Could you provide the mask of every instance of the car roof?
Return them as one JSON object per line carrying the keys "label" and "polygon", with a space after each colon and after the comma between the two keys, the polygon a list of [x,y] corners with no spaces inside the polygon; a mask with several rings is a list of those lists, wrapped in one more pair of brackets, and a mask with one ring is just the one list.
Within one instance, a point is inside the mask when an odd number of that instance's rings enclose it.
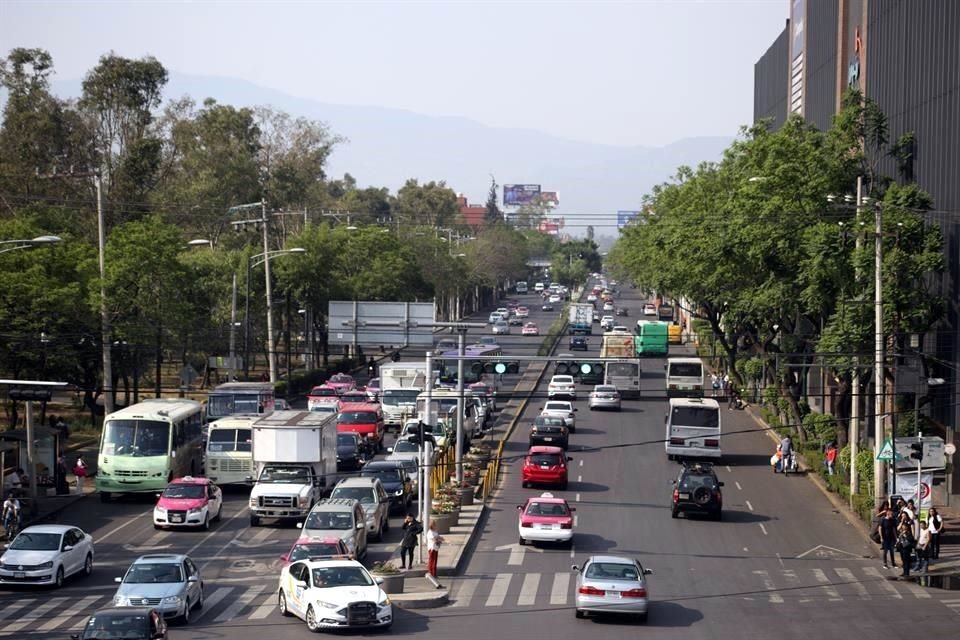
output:
{"label": "car roof", "polygon": [[184,476],[183,477],[177,478],[170,482],[170,485],[180,484],[187,485],[205,485],[213,483],[208,477]]}
{"label": "car roof", "polygon": [[625,556],[605,555],[596,555],[588,557],[588,562],[600,562],[609,563],[630,564],[632,565],[636,563],[636,560]]}
{"label": "car roof", "polygon": [[686,407],[702,407],[715,409],[719,410],[719,405],[716,400],[709,398],[670,398],[669,403],[669,407],[675,407],[679,406]]}
{"label": "car roof", "polygon": [[151,611],[155,611],[155,607],[139,607],[131,606],[129,607],[111,607],[100,609],[90,614],[90,617],[99,616],[121,616],[140,615],[147,616]]}
{"label": "car roof", "polygon": [[390,460],[383,459],[379,460],[368,461],[364,466],[364,470],[374,468],[385,468],[392,469],[401,468],[402,466],[398,460]]}
{"label": "car roof", "polygon": [[296,540],[295,545],[300,544],[310,544],[314,543],[327,544],[337,544],[343,541],[341,538],[329,536],[315,537],[317,536],[302,536]]}
{"label": "car roof", "polygon": [[594,391],[607,391],[612,390],[617,391],[617,387],[615,385],[605,384],[598,384],[594,386]]}
{"label": "car roof", "polygon": [[354,506],[359,504],[358,500],[350,498],[326,498],[316,503],[311,511],[312,512],[316,511],[331,510],[347,511],[351,510]]}
{"label": "car roof", "polygon": [[371,402],[345,402],[341,404],[340,412],[353,411],[371,411],[375,412],[380,410],[380,404]]}
{"label": "car roof", "polygon": [[527,504],[534,501],[551,504],[567,504],[567,502],[563,497],[559,498],[548,492],[546,492],[536,496],[531,496],[527,498]]}
{"label": "car roof", "polygon": [[564,449],[560,447],[544,445],[536,445],[529,448],[528,454],[537,454],[541,453],[546,454],[560,454],[564,453]]}
{"label": "car roof", "polygon": [[348,477],[350,478],[345,478],[338,482],[335,488],[343,486],[347,487],[356,486],[372,486],[380,482],[378,478],[368,477]]}
{"label": "car roof", "polygon": [[319,559],[315,560],[311,559],[306,559],[297,562],[306,563],[311,569],[315,568],[332,567],[330,568],[343,567],[359,567],[364,568],[360,562],[354,560],[340,559]]}
{"label": "car roof", "polygon": [[559,379],[573,379],[573,376],[568,374],[557,374],[553,376],[552,375],[552,380]]}
{"label": "car roof", "polygon": [[139,557],[134,560],[132,564],[147,563],[180,563],[189,557],[185,554],[148,554]]}
{"label": "car roof", "polygon": [[37,533],[62,534],[77,527],[73,525],[44,524],[42,525],[32,525],[21,530],[21,533],[26,532]]}

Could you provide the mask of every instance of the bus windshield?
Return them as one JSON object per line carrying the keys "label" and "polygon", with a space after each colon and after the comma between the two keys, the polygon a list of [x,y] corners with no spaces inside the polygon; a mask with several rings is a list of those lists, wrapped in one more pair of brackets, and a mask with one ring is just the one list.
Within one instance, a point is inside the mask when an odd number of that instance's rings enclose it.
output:
{"label": "bus windshield", "polygon": [[682,363],[671,362],[669,370],[668,377],[693,377],[700,378],[702,375],[702,365],[699,363]]}
{"label": "bus windshield", "polygon": [[719,429],[719,415],[717,410],[713,408],[697,407],[674,407],[672,411],[671,420],[671,424],[676,426],[693,427],[697,427],[715,429]]}
{"label": "bus windshield", "polygon": [[166,422],[146,420],[120,420],[109,420],[104,430],[102,453],[109,455],[149,456],[163,456],[168,454],[170,425]]}
{"label": "bus windshield", "polygon": [[208,452],[251,452],[251,429],[243,429],[217,428],[210,431],[208,439]]}

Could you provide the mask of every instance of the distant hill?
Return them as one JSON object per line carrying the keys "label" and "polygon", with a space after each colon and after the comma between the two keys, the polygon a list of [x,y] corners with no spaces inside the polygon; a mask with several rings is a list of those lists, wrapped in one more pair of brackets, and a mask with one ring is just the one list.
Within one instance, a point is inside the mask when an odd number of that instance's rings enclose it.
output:
{"label": "distant hill", "polygon": [[[165,93],[167,99],[188,95],[200,102],[209,96],[221,103],[239,106],[270,105],[296,115],[323,121],[349,141],[337,147],[330,161],[329,174],[337,177],[348,171],[363,186],[386,186],[395,192],[408,178],[445,181],[454,190],[466,194],[471,202],[482,203],[486,199],[491,173],[499,183],[540,183],[544,190],[561,192],[557,215],[567,215],[567,232],[583,236],[585,226],[592,223],[598,232],[614,235],[617,209],[635,209],[651,187],[672,175],[680,164],[696,165],[703,161],[717,160],[731,141],[731,137],[704,137],[684,139],[664,147],[615,146],[568,140],[533,130],[491,127],[465,118],[429,116],[399,109],[327,103],[296,97],[240,79],[198,76],[172,72]],[[80,79],[54,81],[53,91],[64,98],[80,95]]]}

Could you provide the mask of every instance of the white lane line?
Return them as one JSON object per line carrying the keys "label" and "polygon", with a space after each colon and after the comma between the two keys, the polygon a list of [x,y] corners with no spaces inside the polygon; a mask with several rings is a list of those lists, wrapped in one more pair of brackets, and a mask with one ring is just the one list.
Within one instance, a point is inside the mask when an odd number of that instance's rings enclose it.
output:
{"label": "white lane line", "polygon": [[853,588],[853,589],[861,599],[870,599],[870,596],[865,586],[859,582],[850,569],[837,567],[833,569],[839,577]]}
{"label": "white lane line", "polygon": [[745,503],[748,508],[751,512],[754,511],[754,508],[748,499]]}
{"label": "white lane line", "polygon": [[776,556],[781,567],[785,567],[785,565],[782,558],[780,553],[776,553]]}
{"label": "white lane line", "polygon": [[530,573],[525,576],[521,587],[521,591],[517,601],[517,605],[522,606],[529,606],[534,604],[537,596],[537,591],[541,577],[541,573]]}
{"label": "white lane line", "polygon": [[574,515],[573,518],[573,525],[575,529],[578,525],[578,515]]}
{"label": "white lane line", "polygon": [[575,547],[572,543],[570,549],[570,557],[572,560],[575,556],[576,550],[575,551]]}
{"label": "white lane line", "polygon": [[582,482],[582,475],[578,475],[577,480],[578,483]]}
{"label": "white lane line", "polygon": [[564,605],[567,601],[570,579],[570,572],[555,573],[551,589],[550,600],[550,605]]}
{"label": "white lane line", "polygon": [[742,487],[738,481],[735,481],[735,486],[736,486],[738,490],[742,490]]}
{"label": "white lane line", "polygon": [[43,632],[52,631],[66,622],[73,617],[82,614],[98,600],[104,596],[93,595],[85,597],[76,602],[62,612],[53,617],[37,628],[37,631]]}
{"label": "white lane line", "polygon": [[779,594],[775,593],[776,589],[774,584],[766,570],[756,570],[752,572],[761,577],[765,589],[769,592],[768,601],[771,603],[783,603],[784,601],[783,597]]}
{"label": "white lane line", "polygon": [[729,465],[726,465],[725,468],[727,472],[732,473],[732,470]]}
{"label": "white lane line", "polygon": [[247,619],[254,620],[263,619],[269,616],[273,611],[278,610],[277,603],[278,598],[277,591],[273,593],[269,594],[257,608],[247,616]]}
{"label": "white lane line", "polygon": [[26,627],[46,618],[46,614],[62,604],[59,598],[58,598],[40,605],[32,609],[24,615],[20,616],[18,621],[6,625],[0,631],[0,635],[7,635],[15,633]]}
{"label": "white lane line", "polygon": [[480,578],[471,578],[461,580],[456,589],[452,599],[451,607],[467,607],[469,606],[480,583]]}
{"label": "white lane line", "polygon": [[497,574],[485,604],[486,607],[498,607],[503,605],[513,574],[506,573]]}
{"label": "white lane line", "polygon": [[96,534],[93,535],[94,540],[99,544],[103,543],[108,538],[148,514],[152,516],[153,508],[149,510],[134,516],[102,535]]}
{"label": "white lane line", "polygon": [[888,593],[891,598],[896,599],[902,599],[903,597],[897,590],[876,567],[863,567],[862,569],[864,573],[872,579],[876,581],[881,588]]}
{"label": "white lane line", "polygon": [[585,462],[581,459],[579,462],[579,466],[582,467],[583,467],[583,462]]}
{"label": "white lane line", "polygon": [[156,546],[162,542],[169,534],[169,532],[165,530],[162,530],[157,532],[141,544],[134,544],[131,546],[144,547],[149,547]]}
{"label": "white lane line", "polygon": [[835,587],[831,585],[828,577],[822,569],[812,569],[815,580],[822,585],[822,589],[826,594],[830,601],[840,601],[841,599],[839,593]]}
{"label": "white lane line", "polygon": [[582,494],[579,493],[575,494],[575,500],[576,502],[580,502],[581,500],[581,495]]}
{"label": "white lane line", "polygon": [[759,527],[760,527],[764,535],[768,535],[768,533],[763,523],[759,523]]}
{"label": "white lane line", "polygon": [[252,586],[248,589],[218,616],[214,619],[214,623],[220,623],[228,621],[234,618],[258,596],[268,586],[263,584]]}
{"label": "white lane line", "polygon": [[37,599],[28,599],[26,600],[18,601],[6,606],[2,609],[0,609],[0,620],[5,619],[8,614],[25,607],[30,607]]}
{"label": "white lane line", "polygon": [[[797,593],[799,585],[799,579],[795,570],[789,569],[782,569],[781,573],[788,585],[783,589],[788,593]],[[809,602],[809,598],[801,598],[798,602]],[[782,558],[777,554],[782,566],[783,566]]]}
{"label": "white lane line", "polygon": [[915,598],[922,599],[927,599],[931,598],[931,594],[925,589],[918,584],[909,580],[899,583],[907,588]]}
{"label": "white lane line", "polygon": [[204,608],[192,616],[191,615],[191,620],[199,619],[208,613],[234,589],[231,587],[221,587],[216,589],[213,594],[204,598]]}

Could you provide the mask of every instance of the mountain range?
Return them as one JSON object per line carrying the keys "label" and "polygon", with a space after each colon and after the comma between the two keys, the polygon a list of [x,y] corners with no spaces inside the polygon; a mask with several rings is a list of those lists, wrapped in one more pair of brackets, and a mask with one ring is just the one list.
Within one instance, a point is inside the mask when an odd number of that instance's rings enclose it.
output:
{"label": "mountain range", "polygon": [[[512,183],[541,184],[544,191],[558,191],[561,199],[555,215],[566,217],[565,232],[582,237],[587,225],[593,225],[598,235],[616,235],[616,211],[638,209],[643,195],[675,173],[677,166],[717,160],[733,138],[728,136],[685,138],[664,147],[618,146],[570,140],[535,130],[494,127],[461,117],[432,116],[394,108],[348,105],[302,98],[236,78],[202,76],[171,72],[164,94],[167,99],[189,95],[199,103],[209,96],[222,104],[238,106],[268,105],[292,114],[322,121],[348,140],[334,148],[327,174],[338,177],[349,172],[360,186],[388,187],[394,193],[408,179],[445,181],[450,188],[467,196],[472,204],[485,202],[492,175],[500,185]],[[80,79],[55,80],[51,89],[62,98],[79,96]]]}

